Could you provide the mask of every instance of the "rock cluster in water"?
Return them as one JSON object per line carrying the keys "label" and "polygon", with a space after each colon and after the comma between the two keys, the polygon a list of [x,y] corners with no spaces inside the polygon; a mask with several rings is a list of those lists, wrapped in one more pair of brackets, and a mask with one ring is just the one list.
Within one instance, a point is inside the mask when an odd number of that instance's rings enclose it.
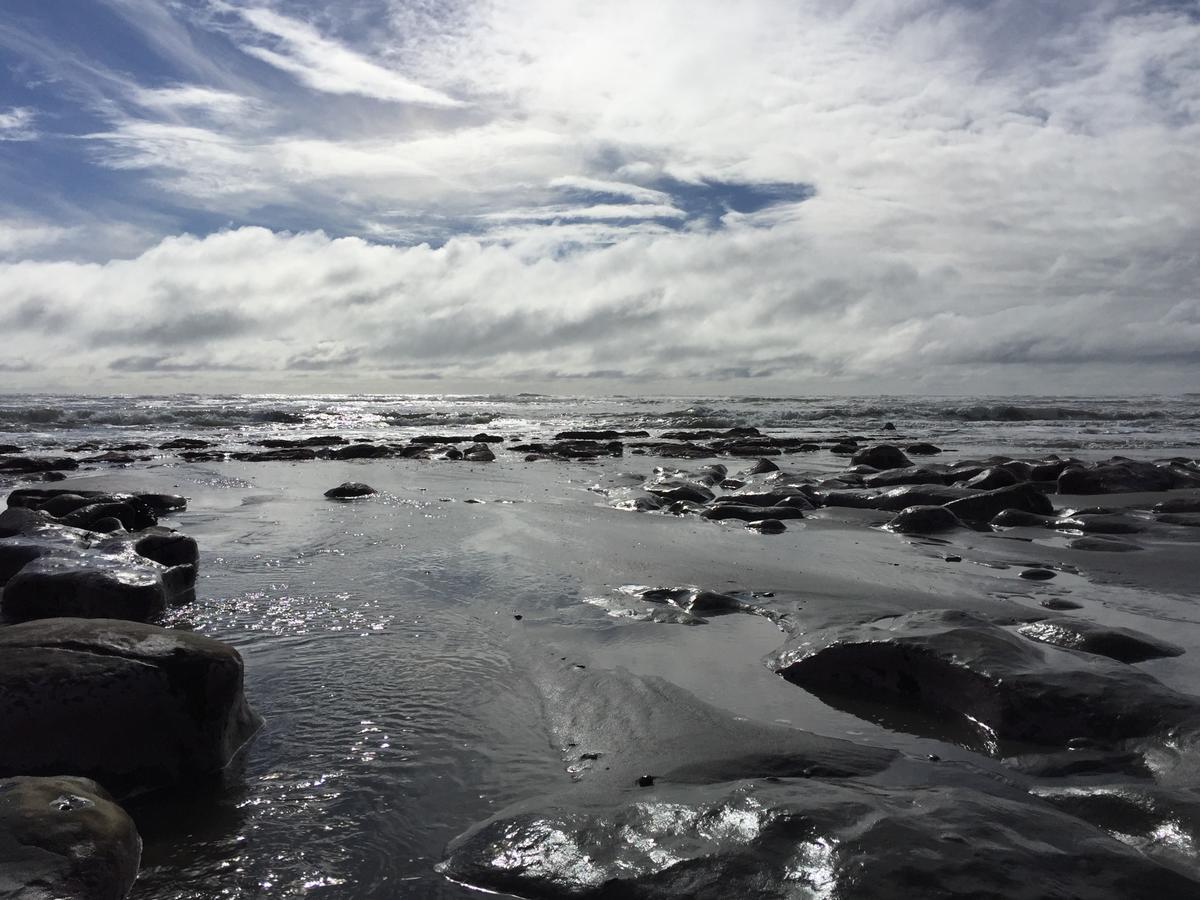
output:
{"label": "rock cluster in water", "polygon": [[243,697],[243,660],[234,648],[198,634],[153,625],[170,606],[193,598],[198,558],[195,540],[158,524],[158,515],[185,508],[181,496],[24,488],[11,493],[0,519],[0,830],[0,895],[90,900],[125,897],[137,873],[141,842],[131,820],[112,800],[219,774],[256,732],[261,722]]}

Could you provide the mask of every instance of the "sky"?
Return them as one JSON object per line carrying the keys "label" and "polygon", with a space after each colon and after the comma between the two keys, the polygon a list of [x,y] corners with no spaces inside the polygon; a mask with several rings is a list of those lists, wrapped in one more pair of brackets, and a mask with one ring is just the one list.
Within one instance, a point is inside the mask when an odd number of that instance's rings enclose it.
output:
{"label": "sky", "polygon": [[1200,0],[744,0],[343,0],[2,0],[0,25],[0,391],[379,391],[736,394],[1125,394],[1200,391]]}

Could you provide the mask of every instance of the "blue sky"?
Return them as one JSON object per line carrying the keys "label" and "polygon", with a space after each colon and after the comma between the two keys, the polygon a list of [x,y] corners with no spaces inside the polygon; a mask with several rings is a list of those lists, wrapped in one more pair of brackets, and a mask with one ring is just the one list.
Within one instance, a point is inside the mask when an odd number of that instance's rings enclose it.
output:
{"label": "blue sky", "polygon": [[1200,366],[1200,24],[1195,3],[884,2],[574,2],[567,0],[284,2],[229,0],[6,0],[0,11],[0,322],[8,336],[0,365],[13,389],[475,390],[483,386],[756,393],[807,391],[1165,391],[1194,389]]}

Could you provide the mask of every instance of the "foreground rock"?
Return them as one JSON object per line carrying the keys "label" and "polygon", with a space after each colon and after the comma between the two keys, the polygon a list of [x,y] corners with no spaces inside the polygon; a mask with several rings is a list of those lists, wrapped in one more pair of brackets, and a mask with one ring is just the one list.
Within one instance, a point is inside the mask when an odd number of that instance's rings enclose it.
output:
{"label": "foreground rock", "polygon": [[453,842],[439,870],[452,879],[484,889],[552,900],[562,898],[694,900],[828,898],[992,898],[996,900],[1111,900],[1118,897],[1196,897],[1200,883],[1159,865],[1094,826],[1025,796],[963,787],[884,788],[850,782],[786,779],[773,782],[747,781],[698,787],[660,786],[613,801],[561,802],[536,810],[519,809],[488,822]]}
{"label": "foreground rock", "polygon": [[1129,629],[1105,626],[1079,619],[1057,618],[1030,623],[1019,628],[1019,632],[1027,638],[1065,648],[1104,656],[1126,663],[1133,663],[1158,658],[1179,656],[1185,652],[1182,648]]}
{"label": "foreground rock", "polygon": [[153,789],[221,770],[257,730],[260,720],[249,708],[243,694],[242,658],[232,647],[193,633],[120,620],[47,619],[0,628],[0,776],[75,773],[93,778],[118,795]]}
{"label": "foreground rock", "polygon": [[1173,726],[1200,718],[1200,702],[1171,690],[1149,675],[1103,657],[1036,643],[972,613],[952,610],[925,610],[865,624],[831,628],[800,635],[772,660],[777,673],[838,707],[857,710],[866,718],[879,717],[868,709],[883,704],[908,712],[907,728],[919,732],[945,727],[941,735],[995,755],[1006,742],[1061,747],[1076,739],[1109,744],[1129,738],[1163,734]]}
{"label": "foreground rock", "polygon": [[129,893],[137,874],[142,843],[132,820],[97,783],[84,778],[66,777],[41,778],[19,777],[0,780],[0,897],[28,900],[120,900]]}
{"label": "foreground rock", "polygon": [[943,506],[912,506],[901,511],[885,526],[888,530],[902,534],[930,534],[963,528],[964,524],[953,512]]}
{"label": "foreground rock", "polygon": [[376,489],[364,483],[345,482],[338,486],[327,490],[324,494],[325,497],[333,499],[349,499],[367,496],[377,493]]}

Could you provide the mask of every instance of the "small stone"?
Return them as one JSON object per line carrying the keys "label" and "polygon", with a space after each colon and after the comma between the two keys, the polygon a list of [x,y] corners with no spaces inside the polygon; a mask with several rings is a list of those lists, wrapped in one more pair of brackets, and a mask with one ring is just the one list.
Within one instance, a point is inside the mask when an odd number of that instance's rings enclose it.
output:
{"label": "small stone", "polygon": [[1056,573],[1051,570],[1043,568],[1034,568],[1024,570],[1019,573],[1019,577],[1029,580],[1043,581],[1052,579],[1056,577]]}
{"label": "small stone", "polygon": [[640,776],[637,780],[637,786],[642,787],[650,787],[654,785],[655,781],[655,776],[646,774]]}

